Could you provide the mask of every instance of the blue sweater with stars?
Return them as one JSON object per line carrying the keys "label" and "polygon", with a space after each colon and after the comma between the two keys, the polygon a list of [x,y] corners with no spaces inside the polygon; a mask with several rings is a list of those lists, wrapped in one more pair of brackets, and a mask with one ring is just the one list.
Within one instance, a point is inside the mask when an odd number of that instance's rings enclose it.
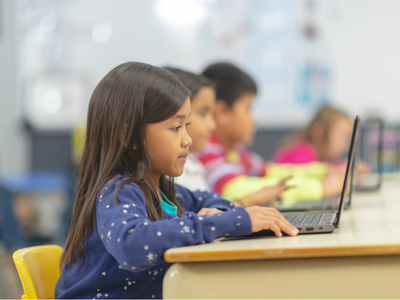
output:
{"label": "blue sweater with stars", "polygon": [[[148,219],[146,204],[142,192],[135,183],[128,183],[122,186],[117,195],[117,203],[113,202],[114,193],[117,187],[124,179],[120,178],[99,191],[96,208],[96,227],[85,244],[87,255],[80,267],[75,260],[70,270],[67,261],[63,268],[62,273],[56,285],[55,298],[87,298],[91,299],[108,298],[162,298],[162,283],[163,277],[170,264],[163,259],[164,252],[169,248],[207,243],[224,236],[239,236],[251,233],[251,221],[247,212],[241,207],[234,207],[232,203],[211,191],[200,191],[192,192],[176,184],[176,192],[177,198],[186,212],[180,218],[164,213],[164,220],[152,222]],[[228,210],[219,214],[202,216],[195,214],[203,208],[220,208]]]}

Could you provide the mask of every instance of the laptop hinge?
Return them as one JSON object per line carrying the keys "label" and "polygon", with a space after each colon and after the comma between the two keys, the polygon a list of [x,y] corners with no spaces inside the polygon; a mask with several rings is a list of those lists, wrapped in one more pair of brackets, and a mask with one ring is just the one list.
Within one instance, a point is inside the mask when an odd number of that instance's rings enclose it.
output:
{"label": "laptop hinge", "polygon": [[337,214],[333,223],[333,224],[337,229],[338,227],[337,218]]}

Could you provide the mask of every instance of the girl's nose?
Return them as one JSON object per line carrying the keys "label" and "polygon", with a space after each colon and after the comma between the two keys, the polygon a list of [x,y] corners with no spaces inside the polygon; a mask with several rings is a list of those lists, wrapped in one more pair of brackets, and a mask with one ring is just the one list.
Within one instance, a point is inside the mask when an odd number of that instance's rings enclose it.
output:
{"label": "girl's nose", "polygon": [[190,147],[192,144],[192,140],[191,138],[187,133],[185,137],[182,141],[182,146],[183,148]]}

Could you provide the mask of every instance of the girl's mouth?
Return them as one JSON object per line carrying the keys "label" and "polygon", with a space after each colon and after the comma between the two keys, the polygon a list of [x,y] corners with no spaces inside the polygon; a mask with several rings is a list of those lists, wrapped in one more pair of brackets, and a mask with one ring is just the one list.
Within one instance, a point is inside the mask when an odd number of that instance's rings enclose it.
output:
{"label": "girl's mouth", "polygon": [[187,158],[187,154],[180,156],[177,158],[184,163],[186,162]]}

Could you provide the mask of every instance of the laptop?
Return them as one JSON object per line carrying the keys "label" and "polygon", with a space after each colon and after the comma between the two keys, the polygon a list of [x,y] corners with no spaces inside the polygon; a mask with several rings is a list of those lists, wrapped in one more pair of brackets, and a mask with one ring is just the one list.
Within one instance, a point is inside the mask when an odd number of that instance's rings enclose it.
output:
{"label": "laptop", "polygon": [[[355,119],[348,157],[342,192],[341,191],[340,202],[337,211],[320,211],[310,212],[284,213],[283,216],[299,230],[299,234],[322,233],[332,233],[339,225],[340,219],[344,208],[347,191],[350,176],[354,167],[354,157],[357,139],[357,135],[360,118],[358,115]],[[244,237],[251,237],[264,236],[273,234],[272,230],[264,230]],[[350,199],[351,197],[352,190],[350,186],[349,197]]]}

